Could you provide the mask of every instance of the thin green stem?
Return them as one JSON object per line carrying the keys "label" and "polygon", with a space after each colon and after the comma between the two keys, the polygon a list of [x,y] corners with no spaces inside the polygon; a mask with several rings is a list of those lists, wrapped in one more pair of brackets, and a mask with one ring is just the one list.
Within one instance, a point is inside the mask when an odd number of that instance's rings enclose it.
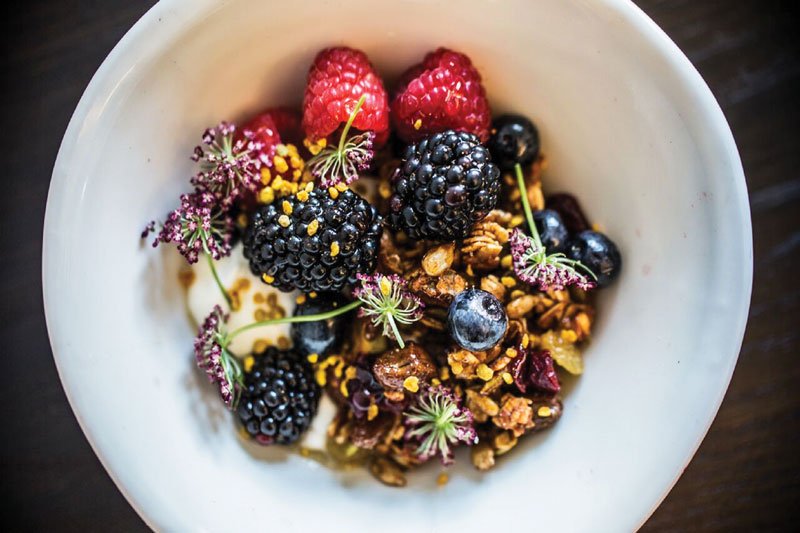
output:
{"label": "thin green stem", "polygon": [[400,334],[399,330],[392,314],[388,314],[387,318],[396,340],[401,350],[406,346]]}
{"label": "thin green stem", "polygon": [[293,316],[255,322],[242,327],[228,334],[226,338],[225,347],[237,336],[246,331],[259,327],[290,323],[294,323],[311,322],[325,320],[344,314],[362,305],[362,301],[356,300],[340,308],[323,313],[308,315]]}
{"label": "thin green stem", "polygon": [[224,297],[229,309],[232,309],[232,300],[229,294],[222,283],[215,268],[214,261],[210,254],[207,251],[204,255],[206,256],[210,270],[217,285]]}
{"label": "thin green stem", "polygon": [[340,139],[338,147],[338,152],[342,153],[348,133],[359,111],[366,99],[366,95],[365,93],[358,101],[355,107],[351,113],[343,129]]}
{"label": "thin green stem", "polygon": [[524,211],[532,238],[539,249],[543,248],[540,237],[534,221],[532,212],[527,195],[527,189],[525,183],[522,169],[520,164],[515,164],[515,171],[517,180],[517,184],[521,195],[521,199],[523,210]]}

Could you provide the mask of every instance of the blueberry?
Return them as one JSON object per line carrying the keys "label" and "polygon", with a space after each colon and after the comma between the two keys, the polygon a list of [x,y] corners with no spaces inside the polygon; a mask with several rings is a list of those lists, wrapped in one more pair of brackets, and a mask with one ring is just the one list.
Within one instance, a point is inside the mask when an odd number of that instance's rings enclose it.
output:
{"label": "blueberry", "polygon": [[555,210],[545,209],[533,213],[533,217],[543,245],[548,253],[565,252],[568,236],[568,231],[560,215]]}
{"label": "blueberry", "polygon": [[[295,323],[291,323],[291,335],[295,348],[304,355],[316,353],[321,356],[326,354],[340,346],[344,335],[344,322],[342,315],[331,319],[319,321]],[[315,314],[326,312],[345,304],[345,299],[337,293],[323,293],[314,298],[307,297],[306,301],[296,307],[294,315],[299,316]]]}
{"label": "blueberry", "polygon": [[448,323],[450,334],[457,344],[466,350],[475,351],[483,351],[494,347],[503,337],[507,328],[508,318],[500,301],[493,295],[485,291],[473,288],[463,291],[456,296],[449,309],[448,318]]}
{"label": "blueberry", "polygon": [[540,142],[538,131],[532,122],[524,116],[508,114],[500,116],[493,121],[492,128],[493,133],[487,145],[492,155],[492,159],[502,170],[512,170],[517,163],[523,166],[530,164],[539,156]]}
{"label": "blueberry", "polygon": [[622,265],[621,255],[616,245],[604,234],[586,229],[569,241],[566,254],[571,259],[579,261],[591,270],[597,277],[597,287],[606,287],[618,276]]}

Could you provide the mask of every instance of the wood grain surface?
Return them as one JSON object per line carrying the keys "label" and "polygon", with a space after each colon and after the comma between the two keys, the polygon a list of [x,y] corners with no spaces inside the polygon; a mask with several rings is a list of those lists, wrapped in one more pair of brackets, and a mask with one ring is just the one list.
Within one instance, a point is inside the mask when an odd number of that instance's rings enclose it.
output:
{"label": "wood grain surface", "polygon": [[[643,531],[776,531],[800,528],[800,279],[796,273],[800,257],[800,51],[797,40],[800,2],[789,0],[637,0],[637,4],[667,32],[698,68],[718,99],[730,123],[742,156],[750,193],[755,243],[755,281],[749,324],[738,366],[721,409],[703,445],[673,490],[645,526]],[[41,0],[4,3],[2,42],[2,129],[0,133],[0,217],[0,417],[3,429],[0,444],[0,504],[3,529],[15,531],[138,531],[147,529],[116,488],[86,442],[67,403],[52,361],[43,315],[40,281],[42,224],[50,175],[61,139],[74,108],[91,77],[112,47],[153,2],[128,0]]]}

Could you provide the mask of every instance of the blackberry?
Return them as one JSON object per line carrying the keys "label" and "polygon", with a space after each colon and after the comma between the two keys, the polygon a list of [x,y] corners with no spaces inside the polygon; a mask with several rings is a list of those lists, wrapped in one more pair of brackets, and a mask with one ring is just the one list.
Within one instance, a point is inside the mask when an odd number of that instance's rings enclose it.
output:
{"label": "blackberry", "polygon": [[262,445],[279,444],[290,444],[298,440],[308,428],[316,412],[321,392],[314,379],[312,367],[295,351],[282,351],[270,346],[262,355],[256,355],[254,365],[244,378],[244,386],[237,410],[238,417],[249,436]]}
{"label": "blackberry", "polygon": [[500,170],[491,161],[489,150],[481,144],[477,135],[449,130],[431,136],[407,147],[402,161],[393,178],[393,195],[390,202],[390,222],[396,229],[405,231],[413,240],[426,239],[440,241],[452,241],[465,238],[474,222],[482,219],[495,207],[500,189]]}
{"label": "blackberry", "polygon": [[343,189],[301,191],[297,195],[260,207],[252,216],[244,238],[244,255],[249,260],[251,271],[267,283],[283,291],[299,290],[304,292],[321,291],[337,291],[356,282],[358,273],[369,274],[375,269],[382,227],[381,217],[367,201],[349,189]]}

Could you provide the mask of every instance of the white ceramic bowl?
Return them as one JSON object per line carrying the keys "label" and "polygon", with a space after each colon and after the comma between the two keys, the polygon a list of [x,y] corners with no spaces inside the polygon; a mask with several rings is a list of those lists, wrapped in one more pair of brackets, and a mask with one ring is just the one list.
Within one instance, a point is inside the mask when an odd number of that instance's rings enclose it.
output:
{"label": "white ceramic bowl", "polygon": [[[633,3],[610,0],[489,0],[303,1],[295,2],[172,0],[159,3],[128,32],[97,72],[74,113],[53,171],[44,236],[44,298],[51,341],[59,372],[74,411],[93,448],[126,497],[152,527],[163,530],[384,531],[500,530],[621,531],[639,526],[665,496],[700,443],[719,406],[735,364],[745,325],[751,287],[752,249],[747,195],[739,157],[726,121],[705,83],[677,47]],[[550,165],[545,177],[546,188],[576,192],[589,214],[619,243],[626,264],[620,281],[602,294],[596,334],[586,356],[586,372],[565,397],[565,417],[550,431],[526,440],[486,476],[474,472],[465,454],[446,488],[435,488],[435,470],[412,476],[409,489],[384,488],[365,474],[332,472],[300,458],[241,446],[212,391],[193,368],[190,352],[192,334],[174,278],[180,259],[171,249],[160,252],[141,246],[137,237],[145,221],[169,211],[191,172],[190,151],[203,128],[223,118],[239,119],[266,105],[299,102],[308,64],[317,50],[331,44],[348,44],[365,50],[389,80],[433,48],[443,44],[468,53],[482,73],[495,111],[512,110],[531,116],[539,126]]]}

